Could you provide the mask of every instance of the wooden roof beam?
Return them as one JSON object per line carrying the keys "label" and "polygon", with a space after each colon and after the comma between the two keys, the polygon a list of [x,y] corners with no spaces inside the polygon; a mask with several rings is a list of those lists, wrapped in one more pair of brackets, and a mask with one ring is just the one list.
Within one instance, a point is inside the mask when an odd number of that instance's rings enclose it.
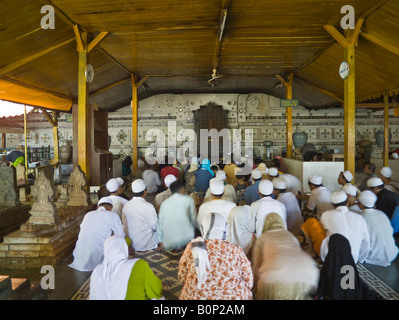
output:
{"label": "wooden roof beam", "polygon": [[394,54],[399,56],[399,47],[389,44],[378,38],[368,33],[362,32],[361,31],[360,35],[371,42],[389,51]]}
{"label": "wooden roof beam", "polygon": [[1,68],[0,69],[0,76],[1,76],[30,62],[48,53],[53,51],[74,41],[74,38],[71,38],[48,48],[42,51],[12,63]]}

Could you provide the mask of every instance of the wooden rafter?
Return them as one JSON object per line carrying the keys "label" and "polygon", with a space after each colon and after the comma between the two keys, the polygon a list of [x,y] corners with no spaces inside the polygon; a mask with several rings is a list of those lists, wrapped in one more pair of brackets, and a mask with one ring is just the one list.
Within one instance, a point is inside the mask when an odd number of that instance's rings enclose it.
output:
{"label": "wooden rafter", "polygon": [[11,71],[20,67],[40,57],[61,47],[66,45],[74,41],[74,38],[70,38],[60,43],[50,47],[42,51],[12,63],[1,68],[0,69],[0,76],[4,75]]}

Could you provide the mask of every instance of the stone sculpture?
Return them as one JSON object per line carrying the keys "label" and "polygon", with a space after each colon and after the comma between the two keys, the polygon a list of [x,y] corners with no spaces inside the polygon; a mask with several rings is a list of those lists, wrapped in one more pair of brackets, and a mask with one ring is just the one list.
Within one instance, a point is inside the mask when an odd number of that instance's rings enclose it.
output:
{"label": "stone sculpture", "polygon": [[84,173],[81,169],[79,165],[75,166],[71,174],[68,182],[69,186],[69,198],[67,206],[88,206],[90,202],[88,194],[85,188],[87,184],[87,179]]}

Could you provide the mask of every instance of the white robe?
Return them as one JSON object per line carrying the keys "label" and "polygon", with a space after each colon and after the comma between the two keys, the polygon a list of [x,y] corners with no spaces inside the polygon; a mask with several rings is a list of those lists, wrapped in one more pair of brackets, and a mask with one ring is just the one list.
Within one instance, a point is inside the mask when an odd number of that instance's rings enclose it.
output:
{"label": "white robe", "polygon": [[107,196],[112,199],[113,206],[112,211],[113,211],[116,212],[122,221],[122,210],[124,206],[128,201],[128,200],[119,196],[113,195]]}
{"label": "white robe", "polygon": [[283,221],[284,225],[284,229],[287,230],[287,218],[286,209],[284,204],[270,197],[264,197],[252,203],[250,207],[251,209],[252,220],[254,224],[254,231],[257,239],[261,236],[263,232],[263,228],[265,220],[268,214],[272,213],[276,213],[280,215]]}
{"label": "white robe", "polygon": [[330,236],[335,233],[339,233],[347,238],[351,246],[351,250],[354,261],[357,262],[363,263],[367,257],[370,249],[370,239],[367,227],[366,220],[359,214],[349,211],[347,206],[340,206],[335,209],[324,212],[321,217],[320,221],[326,232],[326,237],[321,244],[320,255],[323,262],[328,252],[328,244]]}
{"label": "white robe", "polygon": [[154,206],[141,197],[133,197],[124,207],[122,213],[123,226],[126,233],[132,241],[132,244],[135,250],[140,251],[146,251],[154,249],[158,247],[159,241],[156,233],[158,222],[158,218]]}
{"label": "white robe", "polygon": [[178,193],[175,193],[162,203],[159,214],[159,219],[157,229],[157,235],[160,242],[163,242],[166,251],[182,248],[194,238],[195,234],[195,226],[196,210],[194,201],[192,197]]}
{"label": "white robe", "polygon": [[79,271],[91,271],[99,264],[103,261],[104,241],[113,234],[124,237],[125,235],[120,217],[115,212],[106,210],[105,208],[101,206],[97,210],[89,212],[86,214],[80,226],[80,230],[77,242],[73,252],[74,260],[69,266]]}
{"label": "white robe", "polygon": [[209,201],[205,202],[199,207],[198,214],[196,221],[197,228],[200,229],[200,228],[202,221],[206,215],[206,214],[214,212],[223,215],[223,216],[227,222],[228,221],[228,217],[230,212],[232,208],[236,207],[236,204],[234,202],[222,199],[216,199]]}
{"label": "white robe", "polygon": [[227,241],[231,242],[240,246],[247,255],[252,245],[253,231],[253,225],[250,207],[247,205],[241,206],[233,207],[230,212],[227,223],[228,223]]}
{"label": "white robe", "polygon": [[287,229],[295,235],[299,235],[301,227],[304,221],[298,201],[295,195],[291,192],[286,192],[279,194],[277,200],[281,202],[285,205],[286,209],[287,217]]}
{"label": "white robe", "polygon": [[393,229],[390,221],[384,212],[374,209],[365,209],[361,215],[365,218],[370,237],[370,243],[371,245],[369,253],[365,261],[367,263],[384,267],[389,266],[398,254],[399,248],[395,245],[395,241],[393,237]]}

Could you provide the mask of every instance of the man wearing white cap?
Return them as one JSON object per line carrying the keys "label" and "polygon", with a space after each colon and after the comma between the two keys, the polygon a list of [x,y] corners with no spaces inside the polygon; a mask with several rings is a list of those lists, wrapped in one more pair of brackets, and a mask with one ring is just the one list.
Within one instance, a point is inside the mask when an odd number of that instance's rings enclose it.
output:
{"label": "man wearing white cap", "polygon": [[358,190],[354,185],[350,184],[347,184],[341,189],[347,194],[349,203],[348,205],[350,211],[357,213],[361,213],[362,211],[359,207],[357,198]]}
{"label": "man wearing white cap", "polygon": [[91,211],[86,214],[80,226],[80,230],[74,251],[73,250],[74,261],[69,266],[74,269],[85,272],[94,270],[95,267],[103,261],[104,245],[105,240],[113,234],[119,236],[125,237],[125,235],[121,221],[118,215],[112,211],[112,199],[109,197],[103,197],[97,202],[98,210]]}
{"label": "man wearing white cap", "polygon": [[319,220],[324,211],[330,210],[335,208],[331,203],[331,191],[326,187],[322,185],[322,177],[316,174],[308,177],[308,185],[311,191],[310,195],[303,213],[304,215],[309,217],[314,216]]}
{"label": "man wearing white cap", "polygon": [[370,239],[365,219],[360,215],[348,210],[348,195],[343,191],[342,190],[331,193],[331,203],[334,205],[335,209],[326,211],[321,215],[320,222],[324,228],[326,233],[326,237],[321,245],[320,252],[320,256],[324,262],[324,260],[327,254],[329,237],[335,233],[339,233],[348,239],[351,247],[352,256],[356,264],[358,261],[363,263],[367,257],[370,249]]}
{"label": "man wearing white cap", "polygon": [[133,248],[137,251],[146,251],[158,248],[159,244],[158,238],[156,234],[158,219],[154,206],[145,200],[146,194],[147,196],[146,185],[142,179],[135,179],[131,185],[133,196],[123,208],[122,213],[122,218],[124,229],[127,235],[132,241]]}
{"label": "man wearing white cap", "polygon": [[199,208],[198,215],[196,221],[196,225],[199,231],[203,219],[206,215],[206,214],[214,212],[223,215],[227,222],[228,218],[230,212],[232,208],[236,207],[236,203],[232,201],[223,199],[223,197],[225,190],[224,182],[218,179],[211,179],[210,184],[210,188],[209,186],[211,196],[211,200],[203,203]]}
{"label": "man wearing white cap", "polygon": [[370,237],[370,241],[371,245],[370,250],[365,262],[371,264],[385,267],[390,265],[392,261],[397,257],[399,248],[395,245],[395,241],[393,235],[393,229],[390,221],[383,212],[373,208],[377,200],[377,196],[373,192],[366,190],[359,195],[359,206],[362,211],[361,215],[363,216],[366,222]]}
{"label": "man wearing white cap", "polygon": [[348,183],[351,183],[352,179],[353,181],[353,176],[351,172],[347,170],[346,171],[340,172],[339,176],[337,180],[338,180],[338,184],[343,186]]}
{"label": "man wearing white cap", "polygon": [[258,192],[259,184],[263,177],[262,172],[258,169],[253,169],[251,173],[251,179],[252,177],[253,184],[245,188],[245,192],[244,197],[247,205],[251,205],[254,202],[260,199],[261,197]]}
{"label": "man wearing white cap", "polygon": [[379,172],[379,176],[384,183],[384,185],[386,189],[396,193],[399,194],[399,182],[395,181],[392,180],[392,178],[393,172],[391,168],[387,167],[382,167]]}
{"label": "man wearing white cap", "polygon": [[[230,184],[227,184],[227,176],[224,170],[218,170],[216,173],[215,178],[210,179],[210,184],[213,179],[217,179],[223,182],[224,184],[224,192],[222,198],[222,199],[231,201],[235,203],[236,203],[237,197],[234,187]],[[204,198],[204,202],[210,201],[212,198],[210,190],[210,188],[208,188]]]}
{"label": "man wearing white cap", "polygon": [[399,195],[393,192],[386,189],[382,180],[378,176],[370,179],[367,183],[368,189],[375,193],[377,196],[376,209],[383,211],[388,217],[391,220],[396,208],[399,206]]}
{"label": "man wearing white cap", "polygon": [[273,186],[273,192],[276,197],[276,199],[284,204],[286,208],[287,220],[287,229],[295,235],[300,235],[301,226],[304,222],[304,221],[298,201],[295,195],[291,191],[286,191],[287,187],[287,184],[285,180],[281,178],[276,178],[272,180]]}
{"label": "man wearing white cap", "polygon": [[271,197],[273,192],[273,183],[270,181],[265,179],[260,182],[258,187],[258,191],[261,197],[261,199],[254,202],[250,205],[251,210],[252,220],[254,224],[254,230],[256,238],[258,238],[262,235],[264,223],[266,218],[268,214],[272,213],[276,213],[281,216],[284,224],[284,227],[287,231],[287,217],[285,205],[281,202],[276,200]]}
{"label": "man wearing white cap", "polygon": [[112,178],[108,180],[106,184],[106,188],[109,193],[109,197],[112,199],[113,205],[112,211],[116,212],[120,218],[121,220],[122,218],[122,211],[123,207],[128,201],[128,200],[121,197],[119,192],[121,191],[120,186],[121,188],[121,184],[118,178]]}
{"label": "man wearing white cap", "polygon": [[157,227],[157,235],[160,242],[160,250],[164,250],[168,251],[181,249],[194,238],[195,234],[196,209],[193,198],[187,195],[184,186],[183,182],[178,179],[170,185],[172,195],[161,204],[159,215],[159,221]]}
{"label": "man wearing white cap", "polygon": [[172,174],[170,174],[166,176],[164,180],[164,185],[166,186],[167,190],[163,191],[164,192],[158,193],[155,197],[154,206],[157,212],[159,213],[160,205],[161,207],[162,202],[168,198],[172,195],[172,193],[170,189],[170,185],[175,181],[178,179]]}
{"label": "man wearing white cap", "polygon": [[286,191],[291,192],[295,195],[302,193],[303,193],[302,183],[301,182],[298,178],[293,175],[286,173],[279,173],[278,169],[274,167],[273,167],[268,170],[268,174],[272,182],[274,178],[280,178],[286,181],[287,186]]}

